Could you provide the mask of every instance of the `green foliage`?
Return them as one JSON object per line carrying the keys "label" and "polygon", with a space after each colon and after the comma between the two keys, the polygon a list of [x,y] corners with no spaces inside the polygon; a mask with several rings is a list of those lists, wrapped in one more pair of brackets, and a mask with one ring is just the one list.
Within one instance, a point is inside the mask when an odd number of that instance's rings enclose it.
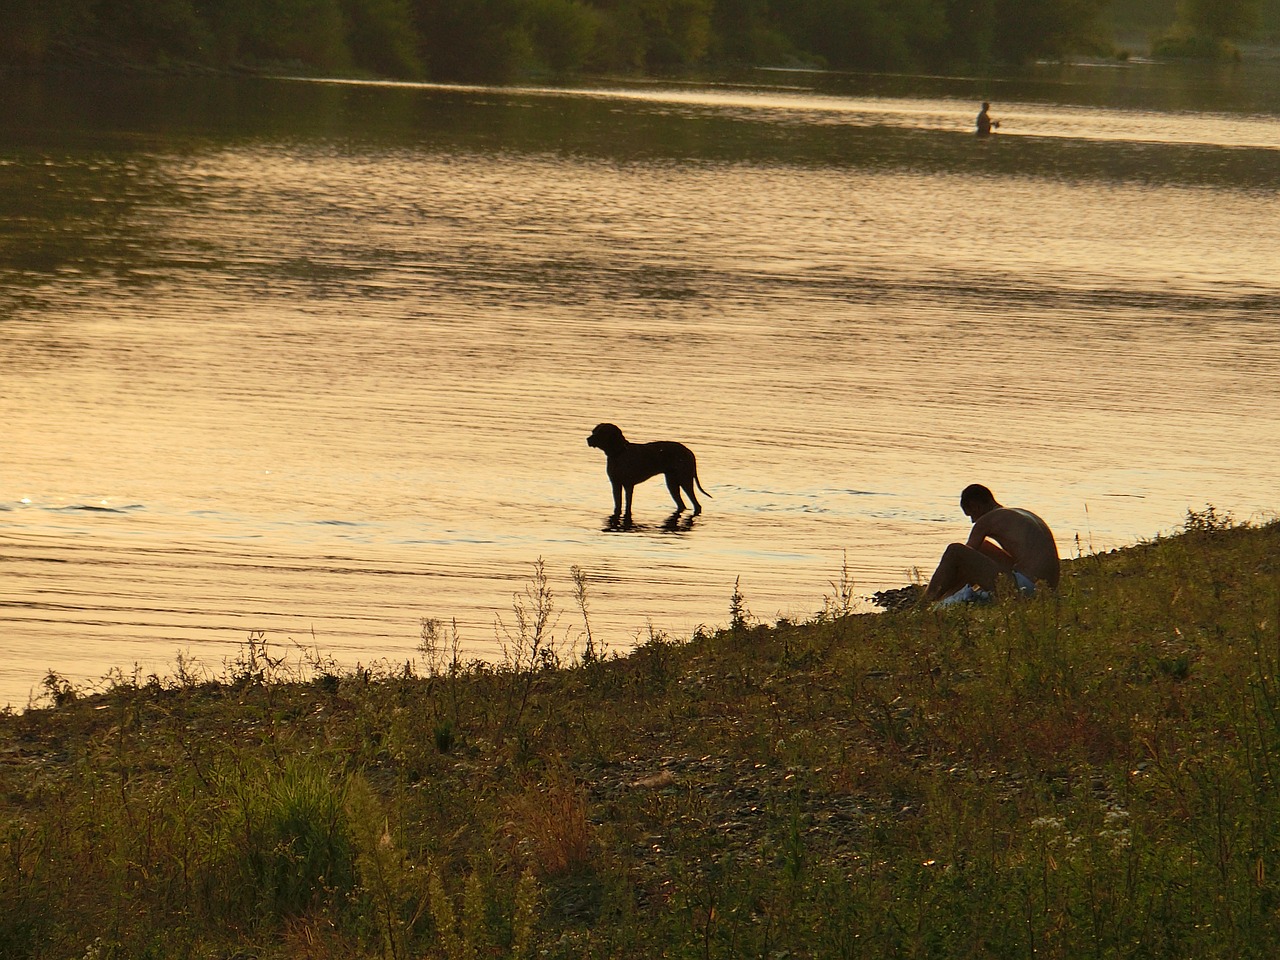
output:
{"label": "green foliage", "polygon": [[93,0],[5,0],[0,6],[0,65],[9,64],[20,66],[36,65],[46,60],[59,45],[75,41],[82,33],[91,19]]}
{"label": "green foliage", "polygon": [[660,69],[697,64],[703,60],[710,43],[710,24],[712,0],[636,0],[636,6],[646,42],[645,63],[650,69]]}
{"label": "green foliage", "polygon": [[713,7],[711,24],[712,38],[711,56],[719,62],[755,65],[781,65],[802,59],[796,52],[791,41],[770,17],[768,0],[717,0]]}
{"label": "green foliage", "polygon": [[[825,63],[835,68],[898,69],[984,64],[1107,49],[1098,25],[1103,0],[261,0],[10,0],[0,6],[0,51],[11,64],[27,67],[78,61],[164,67],[189,64],[459,81],[505,81],[534,73],[663,72],[742,64]],[[1236,36],[1251,20],[1261,0],[1187,0],[1179,29],[1197,37]]]}
{"label": "green foliage", "polygon": [[1183,526],[1183,532],[1189,534],[1213,534],[1229,530],[1236,525],[1234,518],[1230,512],[1219,512],[1214,505],[1208,504],[1203,511],[1188,510]]}
{"label": "green foliage", "polygon": [[409,0],[342,0],[341,7],[346,27],[346,37],[353,62],[362,68],[381,75],[414,79],[424,75],[417,44],[413,11]]}
{"label": "green foliage", "polygon": [[578,0],[529,0],[529,32],[537,56],[548,69],[558,74],[571,73],[582,69],[593,51],[602,20],[597,11]]}
{"label": "green foliage", "polygon": [[1261,9],[1261,0],[1179,0],[1177,23],[1187,29],[1191,34],[1217,40],[1231,40],[1246,38],[1259,24]]}
{"label": "green foliage", "polygon": [[304,65],[323,71],[340,71],[350,66],[351,56],[344,33],[344,18],[337,0],[260,0],[256,13],[260,27],[254,34],[251,49],[255,56],[263,60]]}
{"label": "green foliage", "polygon": [[1110,42],[1102,36],[1098,23],[1107,0],[995,0],[995,20],[994,39],[997,58],[1009,62],[1024,62],[1040,57],[1062,59],[1074,52],[1097,54],[1109,52]]}
{"label": "green foliage", "polygon": [[429,76],[435,79],[474,81],[511,79],[529,66],[532,58],[532,43],[527,29],[525,0],[416,0],[416,18],[421,32],[423,54]]}
{"label": "green foliage", "polygon": [[817,54],[833,66],[853,66],[875,69],[889,69],[919,65],[932,57],[946,33],[946,13],[940,0],[907,0],[901,3],[889,3],[882,0],[801,0],[796,11],[794,39],[799,47]]}
{"label": "green foliage", "polygon": [[1153,46],[1153,53],[1159,56],[1200,59],[1239,59],[1239,51],[1230,41],[1247,38],[1260,26],[1262,11],[1261,0],[1179,0],[1176,19],[1170,29],[1157,38]]}
{"label": "green foliage", "polygon": [[209,41],[206,25],[198,15],[190,0],[114,0],[97,6],[97,35],[131,59],[147,63],[156,63],[171,59],[192,60]]}
{"label": "green foliage", "polygon": [[225,874],[219,885],[228,898],[227,910],[248,920],[263,916],[275,919],[298,916],[322,905],[335,909],[351,892],[355,883],[355,851],[345,809],[346,784],[315,761],[291,759],[278,768],[234,768],[217,777],[214,806],[223,811],[216,842],[226,855]]}

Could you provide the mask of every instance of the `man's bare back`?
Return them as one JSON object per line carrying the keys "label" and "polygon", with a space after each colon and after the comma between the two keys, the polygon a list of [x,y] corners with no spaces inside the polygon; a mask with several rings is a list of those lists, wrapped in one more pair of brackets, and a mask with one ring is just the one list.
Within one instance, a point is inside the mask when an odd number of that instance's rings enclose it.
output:
{"label": "man's bare back", "polygon": [[1012,577],[1021,591],[1030,594],[1040,582],[1056,589],[1060,578],[1060,562],[1055,540],[1049,527],[1038,515],[1026,509],[1005,507],[998,503],[987,487],[975,484],[966,488],[961,497],[961,507],[974,523],[966,544],[953,543],[945,551],[926,591],[925,600],[936,600],[950,595],[968,586],[975,586],[993,592],[1001,575]]}

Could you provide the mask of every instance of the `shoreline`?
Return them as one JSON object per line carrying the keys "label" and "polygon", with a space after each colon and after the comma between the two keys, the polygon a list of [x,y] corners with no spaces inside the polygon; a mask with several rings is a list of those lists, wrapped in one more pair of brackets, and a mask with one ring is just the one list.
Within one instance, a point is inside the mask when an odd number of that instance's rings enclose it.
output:
{"label": "shoreline", "polygon": [[[275,682],[271,659],[251,650],[225,684],[128,685],[37,711],[0,714],[0,814],[9,825],[0,871],[0,942],[31,958],[87,954],[183,956],[248,952],[265,957],[457,956],[465,948],[521,957],[650,957],[701,949],[839,955],[856,934],[859,956],[892,956],[928,930],[942,956],[1013,953],[1028,936],[1044,951],[1071,957],[1106,943],[1160,942],[1183,958],[1262,955],[1275,943],[1271,903],[1280,848],[1280,804],[1266,772],[1280,729],[1258,722],[1280,707],[1280,524],[1237,525],[1210,512],[1189,515],[1183,533],[1068,562],[1059,594],[962,610],[842,616],[771,627],[743,621],[681,643],[657,636],[630,655],[555,669],[554,649],[529,632],[518,657],[502,670],[457,661],[446,634],[436,634],[425,676],[320,675],[305,683]],[[1199,855],[1223,829],[1236,843],[1217,860]],[[1164,895],[1181,922],[1152,925],[1151,908]],[[1106,891],[1106,927],[1088,921],[1099,890]],[[718,917],[688,906],[713,895]],[[1229,902],[1235,924],[1210,923]]]}

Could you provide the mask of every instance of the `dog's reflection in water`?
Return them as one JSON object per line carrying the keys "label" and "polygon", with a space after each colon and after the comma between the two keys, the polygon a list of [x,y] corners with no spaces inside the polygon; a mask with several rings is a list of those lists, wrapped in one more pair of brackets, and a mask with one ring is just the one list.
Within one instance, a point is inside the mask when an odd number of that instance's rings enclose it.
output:
{"label": "dog's reflection in water", "polygon": [[691,531],[694,525],[695,515],[685,513],[681,510],[676,510],[659,525],[643,524],[634,523],[629,517],[610,516],[605,522],[602,532],[631,533],[640,533],[656,531],[661,531],[665,533],[685,533]]}

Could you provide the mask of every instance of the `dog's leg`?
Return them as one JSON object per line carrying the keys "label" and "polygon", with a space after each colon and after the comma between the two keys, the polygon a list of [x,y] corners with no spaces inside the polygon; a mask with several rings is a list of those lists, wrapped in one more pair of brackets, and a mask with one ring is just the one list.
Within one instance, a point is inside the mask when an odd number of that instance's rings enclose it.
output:
{"label": "dog's leg", "polygon": [[632,503],[634,488],[634,484],[625,485],[625,511],[623,515],[623,520],[630,521],[632,514]]}
{"label": "dog's leg", "polygon": [[698,516],[701,512],[701,507],[694,490],[694,482],[692,481],[687,484],[685,488],[693,505],[693,516]]}
{"label": "dog's leg", "polygon": [[675,474],[666,474],[666,482],[671,495],[676,505],[677,513],[686,509],[686,505],[683,500],[681,494],[681,484]]}
{"label": "dog's leg", "polygon": [[[623,485],[619,481],[614,481],[612,485],[614,505],[613,519],[616,520],[620,518],[622,513]],[[628,513],[630,513],[630,492],[628,489]]]}

